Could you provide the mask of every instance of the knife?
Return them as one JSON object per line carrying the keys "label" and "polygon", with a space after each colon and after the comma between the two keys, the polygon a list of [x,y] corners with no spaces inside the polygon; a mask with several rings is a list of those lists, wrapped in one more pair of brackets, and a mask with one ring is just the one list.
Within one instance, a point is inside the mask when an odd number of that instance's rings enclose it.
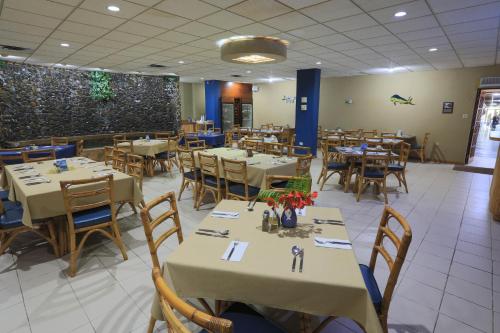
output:
{"label": "knife", "polygon": [[195,232],[195,234],[209,236],[215,237],[228,238],[228,236],[218,235],[213,233],[201,232],[197,232],[199,231]]}
{"label": "knife", "polygon": [[236,240],[233,244],[233,246],[227,258],[227,261],[229,261],[231,257],[234,252],[235,248],[237,247],[238,243]]}
{"label": "knife", "polygon": [[303,248],[300,255],[301,261],[300,259],[299,272],[301,272],[303,271],[304,253],[304,249]]}

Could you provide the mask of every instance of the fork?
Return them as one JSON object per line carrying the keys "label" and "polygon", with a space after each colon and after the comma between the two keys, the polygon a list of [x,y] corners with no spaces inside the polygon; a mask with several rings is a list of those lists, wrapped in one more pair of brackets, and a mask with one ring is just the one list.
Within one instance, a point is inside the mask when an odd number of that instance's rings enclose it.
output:
{"label": "fork", "polygon": [[239,243],[239,240],[235,240],[233,243],[233,246],[227,258],[227,262],[228,260],[229,262],[232,255],[234,252],[234,251]]}
{"label": "fork", "polygon": [[229,230],[227,229],[220,231],[219,230],[205,229],[199,228],[201,229],[197,229],[202,232],[206,232],[218,234],[222,236],[225,236],[229,234]]}

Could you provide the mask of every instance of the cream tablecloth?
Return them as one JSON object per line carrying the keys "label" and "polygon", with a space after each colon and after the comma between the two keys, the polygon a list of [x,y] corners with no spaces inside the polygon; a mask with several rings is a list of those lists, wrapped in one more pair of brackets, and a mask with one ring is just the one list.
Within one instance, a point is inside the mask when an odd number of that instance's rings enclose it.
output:
{"label": "cream tablecloth", "polygon": [[[98,172],[93,171],[105,168],[103,162],[84,165],[80,165],[77,161],[78,157],[73,159],[66,159],[70,170],[62,173],[57,173],[53,164],[54,161],[47,161],[40,163],[28,163],[25,165],[33,165],[35,171],[39,172],[40,175],[50,180],[50,183],[46,183],[28,186],[20,178],[26,174],[12,170],[19,167],[20,164],[4,166],[2,177],[2,187],[9,189],[9,200],[21,202],[24,210],[22,221],[26,226],[31,226],[33,220],[65,215],[66,211],[64,205],[63,197],[59,182],[63,180],[69,180],[86,179],[98,176]],[[114,195],[115,201],[132,201],[135,205],[139,204],[143,196],[141,191],[132,177],[123,173],[117,172],[113,175],[114,179]]]}
{"label": "cream tablecloth", "polygon": [[[296,164],[297,158],[293,157],[276,157],[276,156],[259,153],[255,153],[253,157],[247,157],[247,151],[238,149],[221,147],[221,148],[208,149],[200,152],[207,154],[213,154],[219,157],[220,176],[223,177],[223,173],[222,164],[220,158],[223,157],[228,159],[241,160],[247,161],[247,173],[249,185],[257,187],[264,188],[267,175],[277,175],[294,176],[296,173]],[[195,160],[198,165],[198,159],[197,155],[199,151],[195,151]]]}
{"label": "cream tablecloth", "polygon": [[[167,151],[175,151],[177,148],[177,141],[172,141],[152,139],[148,141],[144,139],[133,140],[133,153],[139,155],[146,156],[155,157],[156,154]],[[121,143],[117,146],[126,146],[128,143]]]}
{"label": "cream tablecloth", "polygon": [[[319,236],[331,238],[348,239],[348,234],[344,226],[318,225],[312,223],[312,218],[326,218],[342,220],[340,210],[336,208],[307,207],[305,217],[299,217],[297,229],[283,229],[269,233],[261,231],[261,215],[267,207],[264,203],[257,203],[253,212],[246,211],[247,202],[224,200],[215,209],[221,211],[240,211],[240,219],[225,219],[208,216],[200,223],[199,228],[230,230],[230,238],[219,238],[192,234],[169,256],[164,264],[164,275],[181,298],[202,298],[232,301],[236,301],[323,316],[333,315],[351,318],[366,328],[367,332],[382,332],[378,318],[365,285],[353,250],[346,250],[318,247],[314,246],[314,237]],[[233,239],[249,243],[241,262],[227,262],[220,258]],[[304,268],[302,273],[291,271],[292,258],[291,249],[294,244],[304,248]],[[152,309],[152,315],[158,319],[163,318],[155,298]]]}

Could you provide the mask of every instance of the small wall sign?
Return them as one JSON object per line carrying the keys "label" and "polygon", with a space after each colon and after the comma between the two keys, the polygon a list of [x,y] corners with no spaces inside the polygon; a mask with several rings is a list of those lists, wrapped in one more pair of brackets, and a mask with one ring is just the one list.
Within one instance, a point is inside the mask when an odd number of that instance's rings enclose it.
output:
{"label": "small wall sign", "polygon": [[454,103],[455,102],[443,102],[442,111],[442,113],[453,113]]}

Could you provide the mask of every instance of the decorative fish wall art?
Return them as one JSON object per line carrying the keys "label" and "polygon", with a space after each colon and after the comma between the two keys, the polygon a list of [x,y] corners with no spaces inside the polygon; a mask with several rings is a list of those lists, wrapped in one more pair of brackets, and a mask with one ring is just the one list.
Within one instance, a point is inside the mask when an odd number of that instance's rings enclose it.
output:
{"label": "decorative fish wall art", "polygon": [[390,97],[390,102],[392,102],[395,106],[398,104],[405,105],[403,104],[411,105],[415,105],[415,103],[413,103],[413,100],[411,96],[406,99],[400,96],[400,95],[395,94]]}

